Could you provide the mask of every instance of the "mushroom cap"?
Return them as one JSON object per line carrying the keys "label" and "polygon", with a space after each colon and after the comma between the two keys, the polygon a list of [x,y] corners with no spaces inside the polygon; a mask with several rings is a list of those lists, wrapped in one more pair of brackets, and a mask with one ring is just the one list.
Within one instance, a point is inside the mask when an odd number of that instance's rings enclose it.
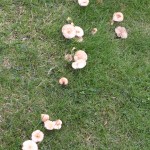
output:
{"label": "mushroom cap", "polygon": [[54,129],[58,129],[56,130],[61,129],[62,123],[63,122],[59,119],[55,121],[54,120],[55,124]]}
{"label": "mushroom cap", "polygon": [[44,136],[43,132],[39,130],[37,130],[33,132],[31,137],[32,141],[37,142],[41,142],[43,140]]}
{"label": "mushroom cap", "polygon": [[82,28],[78,26],[75,26],[76,34],[77,37],[82,37],[84,34],[84,32]]}
{"label": "mushroom cap", "polygon": [[53,130],[54,128],[55,122],[48,120],[44,122],[44,127],[48,130]]}
{"label": "mushroom cap", "polygon": [[30,140],[28,140],[23,143],[22,150],[27,150],[31,149],[34,150],[38,150],[38,146],[37,145],[34,141]]}
{"label": "mushroom cap", "polygon": [[89,0],[78,0],[79,5],[82,6],[87,6],[89,4]]}
{"label": "mushroom cap", "polygon": [[98,29],[97,28],[93,28],[91,32],[92,34],[93,35],[97,33]]}
{"label": "mushroom cap", "polygon": [[113,15],[113,21],[119,22],[123,21],[124,18],[123,13],[119,12],[115,12]]}
{"label": "mushroom cap", "polygon": [[47,114],[41,114],[41,118],[42,122],[44,122],[48,120],[49,120],[49,115]]}
{"label": "mushroom cap", "polygon": [[63,77],[59,79],[59,84],[63,85],[67,85],[68,83],[68,79],[64,77]]}
{"label": "mushroom cap", "polygon": [[65,38],[70,39],[75,37],[76,35],[76,31],[74,26],[70,24],[67,24],[63,26],[62,29],[62,33]]}
{"label": "mushroom cap", "polygon": [[81,59],[86,61],[88,57],[86,53],[84,53],[86,52],[82,50],[78,50],[78,52],[77,50],[74,56],[74,61],[80,60]]}
{"label": "mushroom cap", "polygon": [[77,69],[81,69],[85,67],[86,65],[86,61],[81,59],[79,60],[78,60],[72,63],[72,68]]}
{"label": "mushroom cap", "polygon": [[125,27],[124,27],[119,26],[115,28],[115,32],[117,35],[117,36],[122,38],[125,39],[129,36],[128,35],[127,31]]}

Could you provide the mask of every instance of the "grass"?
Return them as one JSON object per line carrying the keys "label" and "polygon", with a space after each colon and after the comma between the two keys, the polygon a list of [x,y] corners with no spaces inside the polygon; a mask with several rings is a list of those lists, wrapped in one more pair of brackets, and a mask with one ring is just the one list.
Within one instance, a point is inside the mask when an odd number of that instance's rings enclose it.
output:
{"label": "grass", "polygon": [[[146,150],[150,149],[150,66],[150,44],[149,40],[150,32],[150,0],[136,0],[132,1],[116,0],[111,1],[91,0],[89,6],[85,8],[81,8],[76,1],[66,0],[21,0],[0,0],[0,84],[0,142],[0,150],[16,150],[21,149],[22,142],[30,138],[31,134],[34,130],[39,129],[45,133],[45,138],[43,142],[38,145],[40,150],[103,150]],[[89,56],[87,66],[81,70],[74,70],[65,62],[64,58],[65,52],[70,52],[73,47],[85,50]],[[65,40],[61,33],[61,28],[66,22],[68,16],[72,18],[75,24],[81,26],[85,32],[84,43],[77,43],[72,40]],[[63,122],[62,130],[49,132],[45,130],[40,120],[40,113],[48,113],[53,120],[60,118]],[[117,39],[113,29],[118,25],[126,26],[129,36],[126,40]],[[125,17],[123,22],[118,24],[110,25],[112,14],[117,11],[122,11]],[[61,87],[58,83],[58,79],[62,76],[69,78],[69,85],[66,87]],[[98,31],[95,36],[91,36],[90,32],[93,27],[98,27]]]}

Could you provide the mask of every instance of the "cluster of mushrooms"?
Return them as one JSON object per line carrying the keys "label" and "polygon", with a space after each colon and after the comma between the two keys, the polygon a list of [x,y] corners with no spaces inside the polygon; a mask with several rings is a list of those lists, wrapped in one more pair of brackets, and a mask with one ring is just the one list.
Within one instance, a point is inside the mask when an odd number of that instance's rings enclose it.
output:
{"label": "cluster of mushrooms", "polygon": [[[65,38],[68,39],[78,38],[79,39],[78,42],[82,42],[83,40],[84,32],[82,28],[78,26],[75,26],[70,17],[68,17],[67,21],[69,22],[70,20],[70,23],[66,24],[62,27],[62,33]],[[75,69],[81,69],[85,67],[87,63],[86,62],[88,57],[85,51],[81,50],[79,50],[75,52],[74,56],[71,55],[73,54],[66,54],[65,56],[65,60],[72,62],[72,68]],[[127,31],[125,27],[123,27],[119,26],[115,28],[115,32],[118,37],[124,39],[125,39],[129,36],[128,35]],[[115,12],[113,15],[112,21],[111,24],[112,26],[114,23],[115,22],[122,22],[124,19],[124,17],[122,13],[120,12]],[[63,77],[59,79],[59,84],[63,85],[67,85],[68,83],[68,79],[64,77]],[[91,32],[92,35],[96,34],[97,30],[98,32],[97,28],[93,28]],[[86,1],[86,3],[87,5],[89,1],[86,0],[80,0],[78,1],[80,5],[84,2]],[[81,5],[84,6],[86,5]],[[75,49],[74,47],[73,50]]]}
{"label": "cluster of mushrooms", "polygon": [[[124,39],[125,39],[129,36],[128,35],[127,31],[125,27],[123,27],[119,26],[115,28],[115,32],[118,37]],[[124,19],[124,15],[120,12],[115,12],[113,16],[112,24],[112,26],[114,22],[122,22]]]}
{"label": "cluster of mushrooms", "polygon": [[[36,144],[42,142],[44,138],[44,134],[43,132],[39,130],[35,130],[31,135],[31,140],[26,140],[24,143],[23,141],[22,150],[38,150],[38,144]],[[57,130],[61,129],[62,123],[63,122],[59,119],[55,121],[51,121],[49,115],[47,114],[41,114],[41,120],[44,124],[44,127],[48,130],[52,130],[56,129]]]}
{"label": "cluster of mushrooms", "polygon": [[[76,39],[78,43],[83,41],[84,32],[83,29],[79,26],[75,26],[71,19],[71,18],[68,17],[67,21],[71,23],[65,24],[62,28],[62,32],[63,36],[67,39]],[[77,50],[74,54],[75,55],[70,54],[66,54],[65,56],[65,60],[69,61],[67,62],[72,62],[72,65],[71,65],[73,69],[81,69],[85,67],[86,66],[88,57],[85,51],[81,50]],[[24,142],[22,146],[22,150],[38,150],[38,146],[37,143],[41,142],[44,138],[44,133],[42,132],[43,131],[37,130],[33,132],[31,136],[31,140],[28,140]],[[56,129],[56,130],[61,129],[62,123],[63,122],[59,119],[55,121],[51,121],[49,118],[49,115],[45,114],[41,114],[41,119],[44,124],[44,126],[47,130],[51,130]],[[125,27],[124,27],[119,26],[115,28],[115,32],[118,37],[124,39],[125,39],[129,36]],[[120,12],[116,12],[113,14],[113,18],[111,24],[112,26],[114,23],[115,22],[122,22],[124,19],[124,17],[122,13]],[[59,79],[59,84],[64,85],[68,85],[68,79],[64,77],[63,77]],[[84,7],[88,5],[89,4],[89,0],[78,0],[79,5]],[[92,35],[96,34],[97,30],[98,32],[97,28],[93,28],[91,32]],[[72,49],[75,50],[75,48]]]}

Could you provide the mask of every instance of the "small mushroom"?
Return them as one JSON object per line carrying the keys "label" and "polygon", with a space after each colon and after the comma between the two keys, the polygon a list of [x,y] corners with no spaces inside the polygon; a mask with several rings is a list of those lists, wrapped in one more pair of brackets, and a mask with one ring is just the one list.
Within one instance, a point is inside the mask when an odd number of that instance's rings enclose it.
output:
{"label": "small mushroom", "polygon": [[119,26],[115,28],[115,33],[116,33],[118,37],[125,39],[129,36],[128,35],[127,31],[125,27],[123,27]]}
{"label": "small mushroom", "polygon": [[120,12],[115,12],[113,15],[113,21],[118,22],[122,22],[124,18],[123,14]]}
{"label": "small mushroom", "polygon": [[74,38],[76,35],[76,31],[74,26],[70,24],[67,24],[63,26],[62,29],[62,33],[65,38],[70,39]]}
{"label": "small mushroom", "polygon": [[85,52],[86,51],[81,50],[77,50],[79,51],[76,51],[74,57],[74,61],[80,60],[81,59],[85,61],[87,61],[88,56],[87,55]]}
{"label": "small mushroom", "polygon": [[93,28],[91,32],[93,36],[95,34],[96,34],[98,30],[96,29],[98,28]]}
{"label": "small mushroom", "polygon": [[40,142],[44,139],[44,135],[42,131],[38,130],[37,130],[33,132],[31,137],[32,141],[36,142]]}
{"label": "small mushroom", "polygon": [[77,37],[83,37],[84,33],[83,29],[81,27],[77,26],[75,26],[76,34]]}
{"label": "small mushroom", "polygon": [[63,77],[59,79],[59,84],[64,85],[68,85],[68,79],[64,77]]}
{"label": "small mushroom", "polygon": [[80,6],[84,6],[84,7],[88,5],[89,4],[89,0],[78,0],[78,2]]}
{"label": "small mushroom", "polygon": [[41,114],[41,118],[42,122],[44,122],[48,120],[49,120],[49,115],[47,114]]}
{"label": "small mushroom", "polygon": [[63,122],[59,119],[53,122],[56,124],[54,125],[54,129],[58,129],[56,130],[61,129],[62,123]]}
{"label": "small mushroom", "polygon": [[48,121],[44,122],[44,127],[48,130],[53,130],[55,125],[55,122],[54,121],[46,120]]}

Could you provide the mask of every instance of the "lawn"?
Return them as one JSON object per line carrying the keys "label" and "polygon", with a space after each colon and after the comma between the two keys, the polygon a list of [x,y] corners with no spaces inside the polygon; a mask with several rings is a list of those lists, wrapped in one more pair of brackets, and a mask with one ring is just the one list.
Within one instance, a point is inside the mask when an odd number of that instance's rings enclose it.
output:
{"label": "lawn", "polygon": [[[20,150],[23,142],[31,138],[31,133],[35,130],[39,129],[44,132],[45,138],[39,145],[40,150],[150,150],[150,0],[90,0],[90,4],[84,8],[79,6],[76,0],[0,0],[0,150]],[[68,17],[72,18],[75,25],[81,26],[85,30],[84,42],[80,43],[73,40],[67,40],[62,36],[61,29]],[[88,55],[87,66],[80,70],[74,70],[64,59],[65,54],[70,52],[73,48],[85,50]],[[40,116],[43,112],[50,115],[53,121],[59,118],[63,121],[62,130],[50,131],[45,130],[41,121]],[[117,39],[114,30],[117,25],[126,26],[128,33],[128,39]],[[120,10],[124,15],[124,21],[120,23],[115,23],[110,26],[113,13]],[[59,85],[58,80],[63,76],[67,77],[69,81],[68,86],[63,87]],[[96,27],[98,31],[93,37],[91,34],[91,30]]]}

